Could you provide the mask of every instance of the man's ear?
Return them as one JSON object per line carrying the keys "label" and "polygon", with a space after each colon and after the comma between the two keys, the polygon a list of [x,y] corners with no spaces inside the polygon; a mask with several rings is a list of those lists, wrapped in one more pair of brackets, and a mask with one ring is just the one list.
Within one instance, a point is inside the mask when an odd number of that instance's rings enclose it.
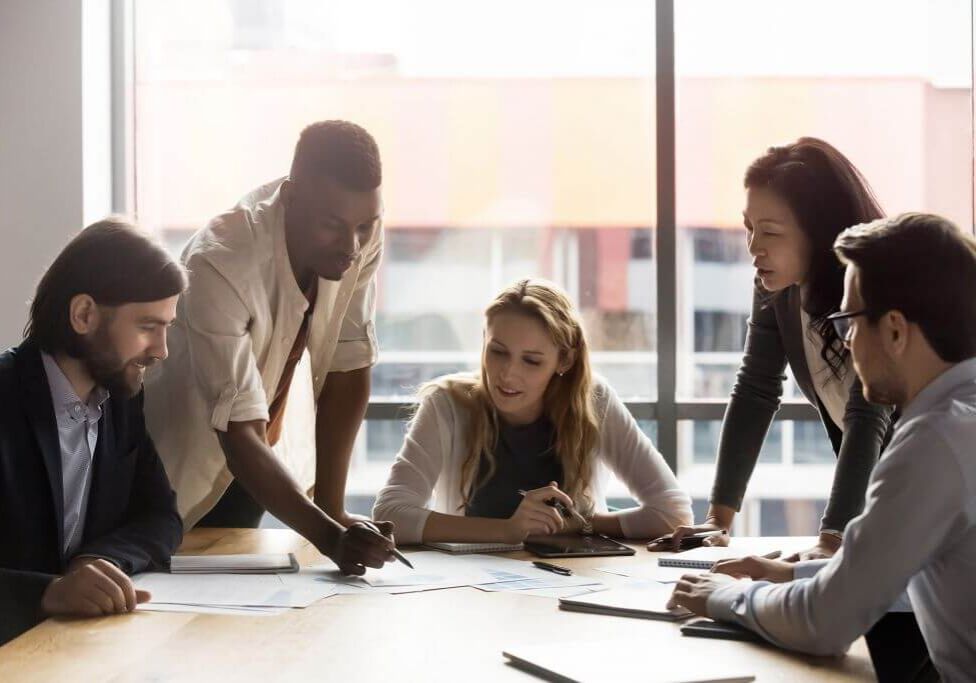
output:
{"label": "man's ear", "polygon": [[279,190],[282,203],[285,208],[289,208],[293,200],[294,194],[294,183],[290,178],[286,178],[282,183]]}
{"label": "man's ear", "polygon": [[879,320],[878,324],[882,337],[882,345],[891,356],[900,356],[904,354],[907,348],[910,323],[900,311],[896,310],[887,311]]}
{"label": "man's ear", "polygon": [[78,335],[85,335],[97,329],[99,324],[100,314],[98,306],[92,297],[87,294],[77,294],[69,301],[69,321],[72,328]]}

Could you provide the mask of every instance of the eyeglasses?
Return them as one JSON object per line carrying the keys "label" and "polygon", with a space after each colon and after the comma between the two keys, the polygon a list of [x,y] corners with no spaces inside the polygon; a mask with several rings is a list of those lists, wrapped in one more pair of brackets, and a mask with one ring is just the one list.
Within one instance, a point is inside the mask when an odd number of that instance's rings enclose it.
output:
{"label": "eyeglasses", "polygon": [[861,310],[850,312],[839,312],[828,315],[826,319],[831,322],[838,338],[846,345],[848,345],[854,318],[860,316],[865,315],[869,312],[866,308]]}

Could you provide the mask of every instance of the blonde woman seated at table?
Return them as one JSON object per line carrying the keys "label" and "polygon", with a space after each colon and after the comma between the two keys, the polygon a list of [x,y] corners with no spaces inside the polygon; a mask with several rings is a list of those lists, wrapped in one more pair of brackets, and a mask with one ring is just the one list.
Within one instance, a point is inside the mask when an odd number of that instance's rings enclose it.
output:
{"label": "blonde woman seated at table", "polygon": [[[627,538],[648,538],[667,533],[693,519],[689,499],[659,453],[606,382],[592,374],[585,335],[578,315],[567,295],[549,281],[523,280],[502,292],[486,310],[481,373],[448,375],[422,386],[419,406],[385,487],[379,493],[374,510],[376,518],[394,521],[398,542],[520,542],[530,535],[573,532],[598,533]],[[609,513],[606,502],[607,471],[617,475],[640,505]],[[575,508],[583,517],[565,519],[547,501],[554,499]]]}

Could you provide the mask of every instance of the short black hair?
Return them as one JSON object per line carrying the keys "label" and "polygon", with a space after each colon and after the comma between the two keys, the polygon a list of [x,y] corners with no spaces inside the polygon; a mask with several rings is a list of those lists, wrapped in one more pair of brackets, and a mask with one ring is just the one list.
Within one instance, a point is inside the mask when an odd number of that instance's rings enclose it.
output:
{"label": "short black hair", "polygon": [[181,293],[187,288],[187,276],[183,267],[172,259],[164,249],[132,224],[119,217],[111,217],[86,227],[69,242],[41,278],[31,305],[23,337],[34,342],[47,353],[64,353],[79,358],[83,353],[78,336],[70,325],[69,308],[71,299],[80,294],[88,294],[98,305],[117,306],[127,303],[159,301]]}
{"label": "short black hair", "polygon": [[905,213],[900,215],[852,227],[841,233],[835,241],[834,249],[841,262],[854,264],[858,268],[860,293],[869,320],[875,322],[886,312],[897,309],[910,321],[918,325],[929,343],[943,361],[956,363],[976,356],[976,239],[964,233],[948,219],[933,214]]}
{"label": "short black hair", "polygon": [[374,139],[365,129],[351,122],[338,120],[329,120],[311,124],[303,130],[296,146],[290,173],[292,180],[307,176],[324,176],[332,178],[348,189],[355,191],[369,191],[378,188],[382,181],[382,171],[378,147]]}

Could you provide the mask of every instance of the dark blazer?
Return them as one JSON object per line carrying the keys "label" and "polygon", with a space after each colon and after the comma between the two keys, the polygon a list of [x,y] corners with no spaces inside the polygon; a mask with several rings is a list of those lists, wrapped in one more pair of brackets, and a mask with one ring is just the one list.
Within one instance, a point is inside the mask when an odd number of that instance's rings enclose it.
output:
{"label": "dark blazer", "polygon": [[799,286],[793,286],[772,297],[756,288],[747,333],[743,358],[725,415],[720,438],[716,478],[710,501],[739,509],[747,486],[772,419],[779,406],[788,362],[798,386],[809,402],[817,408],[837,458],[837,465],[821,528],[843,531],[849,521],[863,510],[867,484],[872,470],[890,437],[892,425],[892,408],[867,402],[863,396],[861,381],[856,377],[851,388],[844,416],[844,429],[835,424],[817,395],[804,350]]}
{"label": "dark blazer", "polygon": [[[37,346],[29,341],[0,355],[0,644],[39,622],[39,601],[49,582],[62,572],[71,558],[63,556],[63,490],[60,448],[56,420],[47,378]],[[173,491],[144,424],[141,395],[131,399],[113,396],[104,404],[94,457],[90,492],[80,555],[96,555],[113,560],[128,574],[168,566],[169,558],[182,540],[182,524],[178,515]]]}

